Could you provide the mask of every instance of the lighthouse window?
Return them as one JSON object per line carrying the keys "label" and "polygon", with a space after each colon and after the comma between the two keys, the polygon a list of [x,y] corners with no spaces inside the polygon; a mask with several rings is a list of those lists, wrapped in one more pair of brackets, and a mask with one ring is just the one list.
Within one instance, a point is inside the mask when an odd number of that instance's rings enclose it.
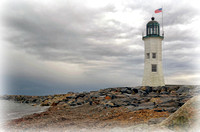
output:
{"label": "lighthouse window", "polygon": [[154,34],[157,34],[157,26],[155,26],[154,29]]}
{"label": "lighthouse window", "polygon": [[156,64],[152,64],[152,72],[157,72],[157,65]]}
{"label": "lighthouse window", "polygon": [[152,58],[156,58],[156,53],[152,53]]}
{"label": "lighthouse window", "polygon": [[146,59],[149,59],[150,57],[150,53],[146,53]]}

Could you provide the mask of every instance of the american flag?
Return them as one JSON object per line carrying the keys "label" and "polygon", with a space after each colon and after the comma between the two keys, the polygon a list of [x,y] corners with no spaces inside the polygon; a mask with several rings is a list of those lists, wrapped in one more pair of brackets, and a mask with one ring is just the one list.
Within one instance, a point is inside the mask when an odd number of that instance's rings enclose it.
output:
{"label": "american flag", "polygon": [[155,10],[155,13],[159,13],[162,12],[162,8],[158,8],[160,9]]}

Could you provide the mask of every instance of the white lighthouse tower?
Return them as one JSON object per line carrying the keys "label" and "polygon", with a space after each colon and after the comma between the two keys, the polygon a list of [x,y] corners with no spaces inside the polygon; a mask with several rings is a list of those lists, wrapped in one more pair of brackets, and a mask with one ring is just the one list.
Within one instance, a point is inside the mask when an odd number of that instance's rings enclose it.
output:
{"label": "white lighthouse tower", "polygon": [[164,35],[160,36],[160,27],[158,22],[154,20],[154,16],[153,18],[152,16],[151,21],[148,22],[146,26],[146,36],[143,36],[144,45],[145,49],[144,56],[144,73],[142,85],[145,86],[165,86],[164,79],[162,67],[162,40],[164,39]]}

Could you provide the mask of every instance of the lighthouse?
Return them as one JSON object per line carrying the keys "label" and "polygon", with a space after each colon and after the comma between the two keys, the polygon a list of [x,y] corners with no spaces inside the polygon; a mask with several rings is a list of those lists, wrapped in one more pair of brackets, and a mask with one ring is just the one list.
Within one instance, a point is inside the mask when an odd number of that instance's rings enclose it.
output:
{"label": "lighthouse", "polygon": [[154,16],[153,18],[152,16],[151,21],[148,22],[146,26],[146,36],[143,36],[142,38],[144,42],[144,72],[142,84],[144,86],[163,86],[165,85],[164,80],[162,65],[162,40],[164,39],[164,35],[161,36],[160,33],[160,26],[158,22],[157,21],[156,22]]}

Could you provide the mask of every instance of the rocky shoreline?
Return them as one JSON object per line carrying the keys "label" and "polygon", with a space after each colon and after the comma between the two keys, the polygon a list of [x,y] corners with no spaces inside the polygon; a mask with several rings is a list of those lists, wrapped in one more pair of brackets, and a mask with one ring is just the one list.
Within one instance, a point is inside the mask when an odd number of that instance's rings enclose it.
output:
{"label": "rocky shoreline", "polygon": [[198,86],[188,85],[165,85],[167,86],[157,87],[140,86],[136,87],[122,87],[102,89],[98,91],[84,92],[80,93],[76,93],[70,92],[66,94],[55,95],[41,96],[8,95],[1,97],[2,99],[11,100],[22,103],[27,103],[32,105],[51,106],[47,111],[42,113],[25,116],[22,118],[14,120],[8,123],[7,127],[15,129],[16,128],[26,129],[30,128],[34,129],[39,128],[43,129],[47,129],[50,127],[64,127],[81,128],[88,127],[92,128],[94,127],[103,128],[108,127],[129,125],[141,123],[152,124],[157,124],[161,122],[177,110],[190,99],[194,96],[199,95],[200,93]]}

